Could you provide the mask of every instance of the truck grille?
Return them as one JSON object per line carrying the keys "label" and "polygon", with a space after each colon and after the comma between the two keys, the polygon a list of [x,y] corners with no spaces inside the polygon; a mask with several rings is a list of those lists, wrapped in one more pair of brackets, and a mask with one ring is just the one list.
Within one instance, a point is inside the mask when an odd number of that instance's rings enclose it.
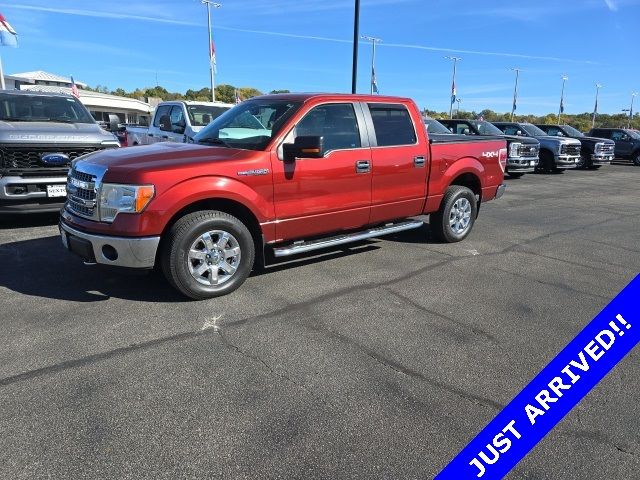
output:
{"label": "truck grille", "polygon": [[577,156],[579,156],[581,152],[581,145],[579,144],[562,144],[560,153],[564,155]]}
{"label": "truck grille", "polygon": [[19,145],[11,146],[5,145],[0,148],[0,169],[11,171],[20,171],[38,169],[48,170],[55,169],[67,169],[69,165],[65,164],[52,166],[45,165],[41,160],[44,155],[54,153],[61,153],[69,157],[69,162],[82,155],[103,149],[101,145],[87,146],[62,146],[58,145],[42,146],[37,146],[31,145],[25,146]]}
{"label": "truck grille", "polygon": [[69,174],[67,189],[68,193],[66,207],[73,213],[85,218],[93,219],[97,219],[96,196],[96,176],[72,169]]}
{"label": "truck grille", "polygon": [[613,155],[614,153],[615,146],[614,144],[604,143],[600,143],[596,144],[596,153],[600,154],[609,155]]}
{"label": "truck grille", "polygon": [[518,148],[519,156],[522,157],[535,158],[539,156],[539,146],[537,145],[529,145],[523,144]]}

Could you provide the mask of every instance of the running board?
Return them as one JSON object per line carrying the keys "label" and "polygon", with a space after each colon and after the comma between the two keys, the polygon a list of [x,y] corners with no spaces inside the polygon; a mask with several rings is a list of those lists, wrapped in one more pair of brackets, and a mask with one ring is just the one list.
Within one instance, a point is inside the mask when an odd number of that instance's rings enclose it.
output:
{"label": "running board", "polygon": [[424,222],[416,220],[411,220],[395,223],[390,223],[383,226],[368,229],[363,231],[346,234],[337,235],[337,236],[308,241],[299,241],[287,246],[276,248],[273,249],[275,257],[284,257],[316,250],[359,241],[371,238],[423,227]]}

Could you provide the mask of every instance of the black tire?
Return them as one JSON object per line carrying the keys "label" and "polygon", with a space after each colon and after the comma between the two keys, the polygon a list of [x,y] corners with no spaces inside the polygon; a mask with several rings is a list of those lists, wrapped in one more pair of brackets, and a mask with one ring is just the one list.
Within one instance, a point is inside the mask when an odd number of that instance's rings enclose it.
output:
{"label": "black tire", "polygon": [[578,163],[576,164],[576,168],[579,169],[585,169],[593,167],[591,166],[593,165],[588,165],[584,157],[581,157]]}
{"label": "black tire", "polygon": [[[160,260],[163,272],[170,284],[184,295],[195,300],[207,299],[229,294],[242,285],[249,275],[252,269],[255,257],[255,247],[251,233],[245,225],[238,219],[224,212],[208,210],[188,214],[178,220],[170,229],[163,243]],[[219,284],[206,284],[201,283],[206,277],[200,276],[201,281],[197,280],[190,270],[194,265],[189,253],[193,244],[199,240],[206,232],[227,232],[233,240],[234,248],[239,248],[237,262],[234,266],[235,271]],[[196,260],[196,266],[212,265],[211,270],[203,272],[211,278],[214,267],[216,272],[213,278],[217,279],[221,270],[216,268],[212,262],[216,259],[204,260]],[[222,255],[218,258],[222,263],[226,262],[227,258]],[[227,274],[223,270],[223,276]],[[231,243],[229,239],[227,246]],[[236,260],[235,256],[232,261]]]}
{"label": "black tire", "polygon": [[[439,210],[430,215],[430,226],[432,233],[437,240],[448,243],[453,243],[458,242],[466,238],[472,230],[477,214],[477,202],[475,194],[467,187],[456,185],[452,185],[446,191]],[[453,207],[459,199],[467,199],[470,205],[470,213],[469,222],[466,228],[461,232],[456,232],[450,223]]]}
{"label": "black tire", "polygon": [[636,166],[640,166],[640,152],[636,152],[633,157],[633,164]]}
{"label": "black tire", "polygon": [[517,179],[521,178],[525,173],[517,172],[507,172],[510,178]]}
{"label": "black tire", "polygon": [[553,173],[556,169],[555,162],[553,154],[545,150],[540,150],[540,160],[537,168],[539,172],[546,173]]}

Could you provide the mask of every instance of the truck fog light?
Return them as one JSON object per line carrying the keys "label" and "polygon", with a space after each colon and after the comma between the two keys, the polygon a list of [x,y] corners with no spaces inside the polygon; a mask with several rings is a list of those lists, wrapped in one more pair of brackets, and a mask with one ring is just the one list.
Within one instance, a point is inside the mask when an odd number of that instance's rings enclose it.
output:
{"label": "truck fog light", "polygon": [[107,244],[102,246],[102,253],[105,258],[110,261],[116,261],[118,258],[118,253],[116,249],[112,246]]}

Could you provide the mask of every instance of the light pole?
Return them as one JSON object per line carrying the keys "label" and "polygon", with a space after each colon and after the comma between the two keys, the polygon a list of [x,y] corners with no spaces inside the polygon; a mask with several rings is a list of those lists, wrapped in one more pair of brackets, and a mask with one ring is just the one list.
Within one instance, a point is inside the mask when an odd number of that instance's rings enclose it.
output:
{"label": "light pole", "polygon": [[382,42],[382,39],[370,36],[362,35],[364,36],[359,37],[364,40],[371,41],[372,45],[372,50],[371,73],[371,77],[370,94],[378,93],[378,89],[375,71],[375,64],[376,44]]}
{"label": "light pole", "polygon": [[355,94],[357,89],[357,72],[358,54],[359,32],[359,22],[360,0],[355,0],[354,25],[353,53],[352,68],[352,94]]}
{"label": "light pole", "polygon": [[456,98],[457,106],[457,117],[461,116],[460,115],[460,104],[462,101],[462,99],[460,98]]}
{"label": "light pole", "polygon": [[513,101],[511,115],[511,120],[513,123],[515,111],[517,107],[518,84],[519,80],[519,74],[521,70],[518,68],[511,68],[511,70],[516,72],[515,84],[513,97]]}
{"label": "light pole", "polygon": [[446,56],[444,58],[453,61],[453,67],[452,86],[451,90],[450,109],[450,119],[454,118],[453,117],[453,106],[455,102],[456,98],[456,89],[455,80],[457,68],[457,62],[463,59],[459,57],[450,56]]}
{"label": "light pole", "polygon": [[564,94],[565,84],[566,80],[568,80],[568,76],[564,75],[562,77],[562,85],[560,103],[558,117],[558,124],[561,125],[561,116],[564,111],[564,101],[563,103],[564,98]]}
{"label": "light pole", "polygon": [[209,44],[209,53],[210,75],[210,80],[212,101],[216,102],[215,101],[215,87],[214,76],[216,68],[215,67],[215,49],[212,36],[211,8],[212,6],[215,8],[219,8],[222,6],[220,3],[216,3],[211,0],[201,0],[202,4],[206,5],[207,9],[208,26]]}
{"label": "light pole", "polygon": [[601,84],[597,83],[595,84],[596,88],[596,94],[595,105],[592,120],[592,129],[595,128],[595,122],[597,114],[598,108],[598,104],[599,90],[604,86]]}
{"label": "light pole", "polygon": [[638,92],[632,92],[631,95],[631,103],[629,111],[628,129],[629,128],[630,129],[632,125],[633,117],[633,110],[634,100],[635,98],[638,94]]}

